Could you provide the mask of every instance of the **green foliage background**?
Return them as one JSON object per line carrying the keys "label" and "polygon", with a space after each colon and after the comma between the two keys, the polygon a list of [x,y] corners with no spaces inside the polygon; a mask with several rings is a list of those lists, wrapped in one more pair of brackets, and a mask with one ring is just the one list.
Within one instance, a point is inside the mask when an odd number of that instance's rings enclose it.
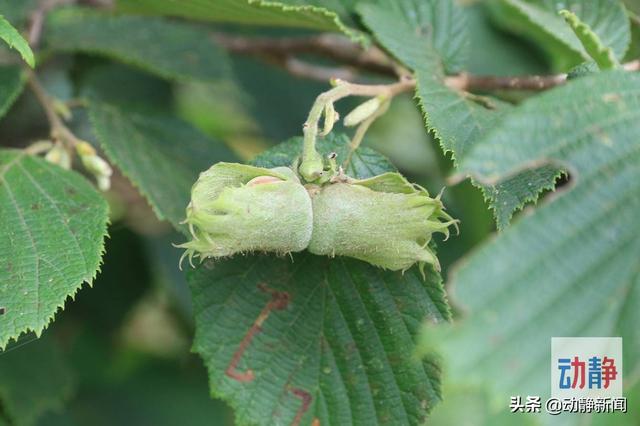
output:
{"label": "green foliage background", "polygon": [[[640,423],[640,189],[640,74],[620,69],[599,71],[580,40],[557,12],[571,9],[621,64],[640,58],[640,6],[633,1],[601,0],[399,0],[255,0],[118,0],[105,10],[90,1],[54,8],[44,14],[43,32],[34,55],[25,39],[39,1],[0,1],[0,117],[0,425],[174,424],[346,425],[350,424],[435,425],[634,425]],[[443,272],[387,272],[353,259],[317,257],[305,252],[286,258],[254,254],[205,263],[183,274],[177,267],[181,252],[170,245],[186,239],[182,221],[191,186],[200,172],[219,161],[245,161],[266,167],[290,165],[301,150],[301,126],[316,96],[330,85],[294,77],[268,61],[227,52],[215,39],[218,33],[246,37],[305,37],[322,33],[339,34],[362,48],[379,45],[417,80],[415,92],[394,97],[390,110],[375,122],[345,170],[359,179],[397,169],[436,195],[446,185],[443,200],[451,215],[461,220],[459,236],[435,241]],[[562,336],[622,336],[624,340],[624,387],[630,409],[627,415],[559,416],[509,414],[509,395],[549,395],[549,337]],[[29,84],[33,71],[56,102],[73,106],[68,128],[91,144],[116,168],[110,192],[99,193],[81,165],[67,171],[24,149],[35,141],[49,138],[49,124]],[[479,90],[471,94],[452,88],[449,78],[459,73],[499,76],[566,73],[580,65],[589,70],[549,91]],[[255,379],[246,383],[229,375],[230,363],[272,296],[265,287],[289,295],[286,309],[273,310],[237,361],[236,371],[254,371]],[[348,157],[349,130],[339,126],[317,146],[324,155],[335,150],[340,161]],[[364,73],[359,76],[367,83],[391,83],[390,77]],[[343,117],[357,103],[349,98],[337,105]]]}

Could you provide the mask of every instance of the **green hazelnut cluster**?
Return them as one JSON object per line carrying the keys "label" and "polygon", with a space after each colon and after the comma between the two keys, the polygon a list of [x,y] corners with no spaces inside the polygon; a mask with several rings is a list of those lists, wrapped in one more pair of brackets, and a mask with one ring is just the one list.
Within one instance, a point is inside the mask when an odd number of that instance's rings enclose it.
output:
{"label": "green hazelnut cluster", "polygon": [[312,183],[303,185],[295,172],[291,168],[279,167],[270,169],[233,163],[218,163],[202,173],[192,189],[191,200],[186,210],[186,221],[193,240],[177,246],[187,249],[182,257],[206,259],[256,251],[284,254],[308,249],[312,253],[319,255],[353,257],[390,270],[405,270],[417,263],[422,269],[426,263],[439,269],[438,259],[429,246],[433,233],[440,232],[448,236],[450,226],[458,223],[445,212],[439,196],[431,198],[425,189],[409,182],[398,173],[386,173],[367,179],[352,179],[341,173],[323,184]]}

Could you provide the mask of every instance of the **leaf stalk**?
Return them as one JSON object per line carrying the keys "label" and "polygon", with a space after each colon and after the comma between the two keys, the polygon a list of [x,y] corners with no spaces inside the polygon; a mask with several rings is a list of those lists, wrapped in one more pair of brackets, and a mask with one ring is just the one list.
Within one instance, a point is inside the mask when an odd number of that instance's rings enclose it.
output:
{"label": "leaf stalk", "polygon": [[[360,124],[352,141],[352,152],[359,145],[366,131],[373,121],[385,112],[392,98],[398,94],[410,91],[415,88],[415,81],[411,79],[404,79],[388,85],[371,85],[357,84],[338,79],[332,81],[333,88],[319,95],[316,99],[303,126],[304,142],[301,162],[298,170],[301,176],[308,182],[318,182],[331,178],[325,175],[325,161],[317,150],[316,145],[320,120],[325,112],[333,110],[333,103],[348,96],[379,97],[384,100],[376,111],[370,116],[364,120]],[[325,120],[333,120],[333,118],[325,116]],[[325,130],[330,127],[325,122]]]}

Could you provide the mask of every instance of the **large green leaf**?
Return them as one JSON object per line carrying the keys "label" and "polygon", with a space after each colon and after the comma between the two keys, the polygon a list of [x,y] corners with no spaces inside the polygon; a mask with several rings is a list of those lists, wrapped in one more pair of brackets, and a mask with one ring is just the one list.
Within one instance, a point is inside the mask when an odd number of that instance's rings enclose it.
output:
{"label": "large green leaf", "polygon": [[374,33],[379,42],[390,52],[404,63],[414,69],[429,61],[431,67],[439,67],[443,65],[447,72],[454,73],[464,69],[468,53],[469,41],[466,29],[466,16],[463,9],[456,5],[453,0],[403,0],[395,2],[379,1],[359,4],[357,8],[365,23]]}
{"label": "large green leaf", "polygon": [[0,119],[6,113],[23,90],[26,78],[25,73],[17,66],[0,66]]}
{"label": "large green leaf", "polygon": [[1,150],[0,155],[0,234],[4,236],[0,243],[0,348],[23,333],[33,329],[39,335],[68,297],[74,295],[84,282],[91,283],[99,267],[108,217],[108,207],[105,201],[87,181],[79,175],[65,170],[40,159],[15,150]]}
{"label": "large green leaf", "polygon": [[10,47],[18,51],[24,60],[32,69],[35,65],[35,59],[32,51],[28,43],[14,27],[0,14],[0,38],[4,40]]}
{"label": "large green leaf", "polygon": [[191,187],[200,172],[205,170],[218,161],[231,161],[235,156],[221,143],[209,138],[185,123],[167,114],[137,111],[126,106],[102,101],[93,97],[89,104],[90,118],[100,144],[111,161],[123,172],[148,200],[159,218],[167,220],[177,227],[184,218],[186,205],[189,201]]}
{"label": "large green leaf", "polygon": [[571,10],[597,34],[605,45],[611,47],[618,59],[622,59],[629,45],[631,38],[629,20],[622,1],[614,0],[500,0],[498,5],[502,8],[498,14],[500,24],[510,30],[525,35],[538,43],[540,47],[548,52],[552,60],[560,67],[576,65],[576,61],[591,59],[580,42],[571,29],[558,14],[559,10],[566,9]]}
{"label": "large green leaf", "polygon": [[[133,13],[156,14],[175,16],[198,20],[284,27],[292,27],[326,31],[338,31],[343,32],[355,40],[363,40],[362,34],[358,31],[346,26],[342,21],[337,12],[345,12],[352,2],[346,0],[316,1],[283,0],[279,1],[251,0],[185,0],[181,1],[131,0],[118,0],[118,9],[127,12]],[[337,6],[338,10],[333,8]]]}
{"label": "large green leaf", "polygon": [[0,401],[12,425],[23,426],[33,425],[42,415],[51,410],[60,409],[70,397],[74,387],[74,383],[70,369],[56,342],[49,338],[44,337],[35,341],[29,340],[30,336],[26,336],[19,342],[0,354]]}
{"label": "large green leaf", "polygon": [[[451,152],[454,160],[462,159],[473,144],[511,107],[507,104],[494,99],[487,99],[485,104],[481,104],[444,84],[445,65],[458,62],[465,43],[465,28],[458,28],[455,23],[464,22],[462,11],[450,1],[431,2],[433,10],[418,7],[410,0],[394,3],[393,9],[389,4],[384,5],[366,4],[358,7],[364,22],[373,32],[378,41],[407,65],[414,69],[417,81],[416,93],[428,128],[435,134],[445,152]],[[547,167],[538,170],[525,172],[511,180],[496,186],[478,184],[489,202],[500,228],[504,228],[515,211],[521,208],[527,201],[535,201],[542,190],[552,188],[560,172],[557,168]],[[431,44],[423,37],[421,30],[425,25],[433,29],[434,37]],[[439,27],[446,22],[450,24]],[[440,9],[440,13],[432,12]],[[448,17],[451,21],[440,17]],[[397,11],[404,10],[404,14]]]}
{"label": "large green leaf", "polygon": [[[416,73],[418,81],[417,91],[419,102],[424,114],[427,127],[433,131],[445,152],[451,152],[457,165],[484,135],[487,131],[491,130],[512,107],[494,100],[495,108],[489,109],[467,98],[462,94],[442,84],[438,77],[423,69],[418,69]],[[474,185],[479,186],[494,213],[498,227],[502,229],[506,227],[515,211],[520,209],[528,202],[535,202],[542,191],[553,188],[557,179],[562,173],[558,165],[546,165],[537,169],[527,170],[495,184],[484,184],[474,180]]]}
{"label": "large green leaf", "polygon": [[640,188],[640,146],[636,137],[640,130],[640,75],[620,72],[607,72],[583,78],[532,99],[513,112],[475,146],[461,164],[462,170],[486,180],[500,180],[529,165],[560,161],[570,170],[574,185],[537,209],[467,259],[454,276],[456,301],[467,307],[470,315],[449,339],[445,353],[455,375],[489,383],[503,394],[546,395],[549,390],[549,349],[551,336],[623,336],[625,385],[630,386],[640,378],[640,271],[637,266],[640,255]]}
{"label": "large green leaf", "polygon": [[[471,144],[482,130],[490,126],[497,119],[505,105],[497,103],[496,109],[489,109],[466,98],[460,93],[447,87],[444,83],[446,57],[456,57],[460,48],[447,49],[448,40],[460,40],[453,46],[463,46],[466,42],[463,11],[450,0],[440,2],[430,1],[426,3],[431,7],[443,9],[452,21],[442,22],[438,21],[438,14],[434,14],[410,0],[404,0],[391,4],[361,4],[358,9],[366,26],[372,31],[378,42],[401,61],[415,71],[418,84],[417,92],[428,126],[440,140],[444,150],[453,152],[455,156],[462,157],[467,146]],[[453,22],[462,22],[462,28],[457,28]],[[424,27],[431,28],[430,32],[425,33]]]}
{"label": "large green leaf", "polygon": [[215,43],[206,29],[166,20],[162,18],[131,16],[120,16],[101,13],[82,8],[67,8],[57,10],[51,13],[47,22],[45,38],[51,48],[64,51],[79,51],[104,55],[137,66],[166,78],[174,79],[213,82],[229,74],[228,58],[223,50]]}
{"label": "large green leaf", "polygon": [[[193,297],[196,325],[194,348],[203,358],[207,366],[213,395],[224,398],[233,406],[238,424],[310,424],[315,418],[325,425],[420,424],[426,414],[440,398],[439,367],[434,360],[421,362],[412,357],[417,329],[424,318],[439,322],[449,320],[450,314],[439,274],[429,268],[425,282],[415,267],[406,273],[387,272],[360,261],[340,257],[331,259],[298,252],[291,259],[262,255],[253,255],[216,262],[208,261],[188,275]],[[390,170],[385,159],[368,150],[352,156],[352,170],[360,177],[368,177],[382,170]],[[299,139],[296,138],[258,157],[255,163],[266,166],[290,164],[298,153]],[[344,137],[329,137],[319,143],[321,150],[341,153],[348,142]],[[252,371],[253,379],[242,375],[248,370]]]}

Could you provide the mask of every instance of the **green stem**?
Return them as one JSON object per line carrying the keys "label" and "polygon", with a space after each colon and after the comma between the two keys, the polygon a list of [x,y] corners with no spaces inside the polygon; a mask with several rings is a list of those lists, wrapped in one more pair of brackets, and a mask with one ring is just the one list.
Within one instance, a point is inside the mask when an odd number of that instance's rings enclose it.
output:
{"label": "green stem", "polygon": [[397,94],[411,90],[416,86],[414,80],[405,80],[395,83],[387,85],[369,85],[355,84],[344,81],[338,80],[335,83],[335,87],[319,95],[316,99],[310,111],[307,119],[303,127],[304,139],[302,156],[302,160],[299,169],[300,175],[308,182],[313,182],[317,181],[322,177],[324,170],[324,161],[322,157],[316,149],[316,142],[318,134],[319,123],[326,106],[348,96],[359,96],[370,97],[382,95],[390,99]]}
{"label": "green stem", "polygon": [[52,140],[62,142],[70,153],[82,140],[75,136],[71,130],[66,126],[56,110],[55,103],[55,99],[46,90],[42,85],[33,71],[28,68],[28,83],[38,102],[44,111],[50,126],[50,132]]}
{"label": "green stem", "polygon": [[390,103],[390,99],[385,99],[378,110],[372,115],[363,121],[358,127],[351,141],[351,144],[349,152],[342,164],[342,167],[346,169],[351,160],[352,156],[355,151],[359,146],[363,139],[365,134],[373,122],[379,117],[383,115],[388,110]]}

